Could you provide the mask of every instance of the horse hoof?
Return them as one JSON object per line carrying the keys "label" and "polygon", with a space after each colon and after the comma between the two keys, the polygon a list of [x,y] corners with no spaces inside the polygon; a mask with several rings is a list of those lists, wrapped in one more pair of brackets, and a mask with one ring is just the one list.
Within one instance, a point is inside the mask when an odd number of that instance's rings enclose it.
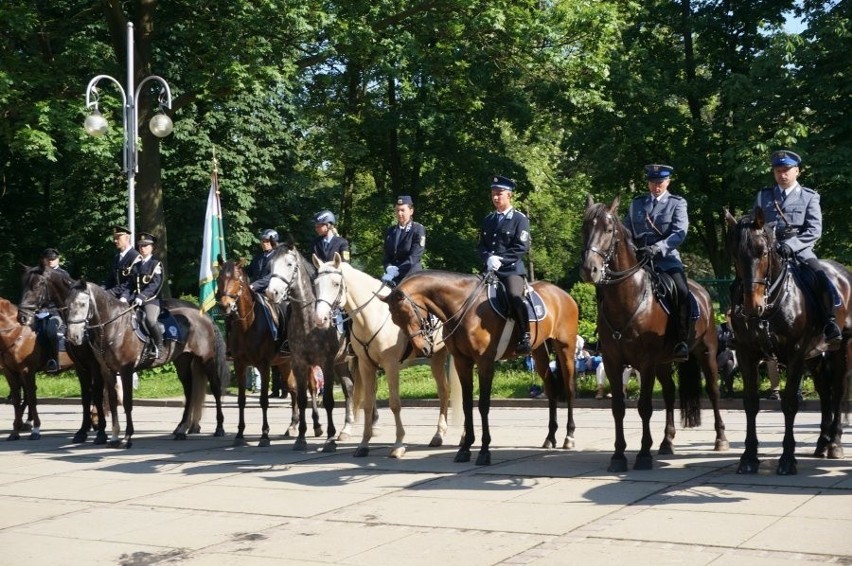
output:
{"label": "horse hoof", "polygon": [[637,455],[636,459],[634,463],[634,470],[649,470],[653,469],[653,458],[649,455]]}
{"label": "horse hoof", "polygon": [[566,436],[564,440],[562,448],[565,449],[574,449],[576,445],[576,443],[574,437],[570,436]]}
{"label": "horse hoof", "polygon": [[673,455],[674,453],[672,444],[669,442],[663,442],[660,446],[658,451],[658,455]]}
{"label": "horse hoof", "polygon": [[483,466],[491,464],[491,456],[490,451],[484,451],[484,450],[479,453],[476,463],[477,466]]}
{"label": "horse hoof", "polygon": [[40,433],[41,432],[35,431],[31,433],[29,437],[29,440],[39,440],[41,437]]}
{"label": "horse hoof", "polygon": [[20,431],[25,432],[31,431],[32,429],[32,425],[30,422],[26,422],[21,426]]}
{"label": "horse hoof", "polygon": [[247,446],[247,443],[244,437],[235,437],[233,444],[234,447],[238,447]]}
{"label": "horse hoof", "polygon": [[258,447],[261,448],[265,448],[270,447],[270,439],[268,438],[261,438],[258,443]]}
{"label": "horse hoof", "polygon": [[542,446],[542,448],[547,449],[554,449],[555,447],[555,440],[547,437]]}
{"label": "horse hoof", "polygon": [[214,437],[224,437],[225,435],[225,431],[223,427],[219,425],[214,433]]}
{"label": "horse hoof", "polygon": [[185,433],[176,433],[174,436],[174,440],[179,441],[183,441],[187,440],[187,434]]}
{"label": "horse hoof", "polygon": [[107,437],[105,433],[101,433],[99,432],[96,436],[94,441],[93,442],[94,445],[105,445],[107,442]]}
{"label": "horse hoof", "polygon": [[626,457],[622,455],[623,456],[613,456],[607,470],[610,473],[623,473],[627,472],[627,462]]}
{"label": "horse hoof", "polygon": [[294,443],[293,450],[296,451],[306,451],[307,449],[307,444],[306,440],[302,437],[303,438],[297,438],[296,442]]}
{"label": "horse hoof", "polygon": [[20,434],[17,432],[13,432],[7,437],[7,441],[15,441],[20,439]]}
{"label": "horse hoof", "polygon": [[72,440],[72,443],[77,444],[81,444],[86,442],[87,438],[87,433],[83,431],[79,431],[75,435]]}
{"label": "horse hoof", "polygon": [[403,458],[406,452],[406,448],[403,446],[404,447],[400,447],[392,449],[389,455],[390,458],[399,459]]}
{"label": "horse hoof", "polygon": [[315,427],[314,429],[314,433],[315,437],[319,437],[323,436],[324,432],[322,428],[323,427]]}
{"label": "horse hoof", "polygon": [[776,474],[782,476],[793,475],[797,475],[797,462],[795,458],[784,459],[783,455],[779,462],[776,470]]}
{"label": "horse hoof", "polygon": [[844,459],[844,451],[842,445],[833,445],[829,447],[828,454],[828,459]]}
{"label": "horse hoof", "polygon": [[132,446],[132,441],[128,439],[124,445],[125,449],[130,449]]}
{"label": "horse hoof", "polygon": [[454,463],[465,463],[469,462],[471,458],[471,454],[469,449],[460,449],[457,453],[454,459]]}
{"label": "horse hoof", "polygon": [[121,440],[111,440],[107,442],[107,446],[111,448],[119,448],[123,445],[122,444]]}
{"label": "horse hoof", "polygon": [[438,448],[436,447],[441,447],[443,444],[443,438],[439,436],[435,435],[432,439],[429,444],[429,447]]}
{"label": "horse hoof", "polygon": [[718,440],[715,442],[714,449],[716,451],[728,451],[730,448],[729,442],[726,440]]}
{"label": "horse hoof", "polygon": [[357,447],[353,455],[355,457],[365,457],[369,455],[369,448],[360,446],[358,447]]}
{"label": "horse hoof", "polygon": [[335,441],[334,440],[330,440],[324,444],[321,450],[322,453],[333,453],[337,451],[337,445]]}
{"label": "horse hoof", "polygon": [[201,432],[201,428],[199,424],[194,424],[196,425],[191,426],[188,431],[189,434],[197,434]]}
{"label": "horse hoof", "polygon": [[291,432],[288,428],[283,435],[284,438],[291,438],[292,436]]}
{"label": "horse hoof", "polygon": [[759,460],[755,459],[741,459],[740,464],[737,470],[737,474],[756,474],[759,469]]}

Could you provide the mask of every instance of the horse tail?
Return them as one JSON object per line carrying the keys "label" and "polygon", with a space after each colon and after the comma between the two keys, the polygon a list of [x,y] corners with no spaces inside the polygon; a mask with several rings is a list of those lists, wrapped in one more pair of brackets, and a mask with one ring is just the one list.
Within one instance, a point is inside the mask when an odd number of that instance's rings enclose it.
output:
{"label": "horse tail", "polygon": [[450,405],[451,411],[449,424],[454,425],[460,425],[463,421],[462,390],[460,380],[454,361],[452,354],[447,355],[447,377],[449,381],[450,389]]}
{"label": "horse tail", "polygon": [[701,398],[702,392],[701,385],[701,372],[695,355],[690,355],[687,361],[678,364],[679,387],[681,415],[682,426],[689,428],[700,426],[701,422]]}
{"label": "horse tail", "polygon": [[192,382],[191,387],[191,395],[188,400],[189,404],[187,415],[187,430],[191,431],[199,425],[203,415],[206,398],[206,390],[207,380],[203,365],[200,359],[194,358],[190,364],[191,378]]}
{"label": "horse tail", "polygon": [[[227,348],[222,335],[217,325],[211,322],[214,332],[214,361],[219,380],[220,395],[225,394],[230,383],[231,379],[231,374],[228,366],[227,357]],[[211,386],[215,385],[211,382]]]}

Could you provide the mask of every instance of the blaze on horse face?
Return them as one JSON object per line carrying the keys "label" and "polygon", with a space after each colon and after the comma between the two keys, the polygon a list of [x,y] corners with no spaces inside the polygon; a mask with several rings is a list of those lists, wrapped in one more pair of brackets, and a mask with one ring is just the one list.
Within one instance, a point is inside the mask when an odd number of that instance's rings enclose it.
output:
{"label": "blaze on horse face", "polygon": [[744,217],[739,222],[726,210],[726,221],[728,225],[728,250],[733,260],[736,275],[740,282],[743,295],[743,313],[748,316],[759,317],[766,311],[769,292],[773,278],[773,273],[777,274],[780,269],[780,261],[775,250],[775,239],[772,227],[765,224],[762,208],[756,206],[751,217]]}
{"label": "blaze on horse face", "polygon": [[390,293],[384,300],[389,306],[392,321],[401,328],[419,354],[427,357],[431,356],[433,349],[432,341],[427,340],[424,330],[425,319],[420,315],[420,310],[425,308],[417,304],[398,288]]}
{"label": "blaze on horse face", "polygon": [[616,197],[608,209],[602,202],[596,205],[590,195],[587,200],[587,213],[589,217],[584,221],[583,240],[584,248],[580,272],[583,281],[595,284],[601,283],[605,276],[607,263],[615,248],[616,236],[614,219],[618,212],[619,199]]}
{"label": "blaze on horse face", "polygon": [[270,265],[270,271],[274,274],[270,281],[265,293],[268,301],[276,304],[288,299],[291,287],[298,272],[300,259],[297,255],[288,251],[284,253],[274,255],[271,260]]}
{"label": "blaze on horse face", "polygon": [[85,339],[87,324],[92,303],[92,298],[84,284],[72,288],[67,300],[68,314],[66,333],[66,337],[70,343],[77,346],[82,345]]}

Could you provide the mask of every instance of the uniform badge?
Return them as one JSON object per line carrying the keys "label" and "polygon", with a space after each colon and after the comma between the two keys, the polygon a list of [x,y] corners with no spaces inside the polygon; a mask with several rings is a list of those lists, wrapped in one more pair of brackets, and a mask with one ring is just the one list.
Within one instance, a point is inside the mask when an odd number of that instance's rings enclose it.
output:
{"label": "uniform badge", "polygon": [[344,261],[349,262],[350,260],[350,254],[349,250],[344,250],[342,253],[342,257]]}
{"label": "uniform badge", "polygon": [[520,237],[520,241],[522,242],[526,242],[530,239],[530,235],[528,231],[525,230],[521,232]]}
{"label": "uniform badge", "polygon": [[153,272],[153,274],[158,275],[162,274],[162,264],[160,263],[158,263]]}
{"label": "uniform badge", "polygon": [[420,241],[420,246],[425,248],[426,240],[425,234],[424,236],[421,236]]}

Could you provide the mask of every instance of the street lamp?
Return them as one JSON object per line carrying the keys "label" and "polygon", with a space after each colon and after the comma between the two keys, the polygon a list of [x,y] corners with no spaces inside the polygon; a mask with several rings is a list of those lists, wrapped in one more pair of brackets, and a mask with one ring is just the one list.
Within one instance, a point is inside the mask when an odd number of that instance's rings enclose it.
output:
{"label": "street lamp", "polygon": [[152,75],[144,78],[134,90],[134,44],[133,23],[127,22],[127,74],[126,91],[121,85],[119,81],[108,75],[98,75],[89,82],[86,92],[86,108],[91,110],[84,123],[84,128],[88,134],[97,137],[104,135],[108,128],[108,122],[101,114],[98,107],[98,93],[97,84],[105,79],[115,84],[121,93],[123,101],[123,172],[127,173],[128,187],[128,228],[131,234],[131,242],[135,241],[135,176],[138,169],[137,151],[138,121],[136,102],[139,98],[142,87],[151,80],[159,82],[163,89],[160,94],[158,111],[151,120],[149,124],[150,131],[156,136],[161,138],[169,135],[173,129],[172,121],[163,111],[164,107],[171,109],[172,99],[169,84],[159,76]]}

